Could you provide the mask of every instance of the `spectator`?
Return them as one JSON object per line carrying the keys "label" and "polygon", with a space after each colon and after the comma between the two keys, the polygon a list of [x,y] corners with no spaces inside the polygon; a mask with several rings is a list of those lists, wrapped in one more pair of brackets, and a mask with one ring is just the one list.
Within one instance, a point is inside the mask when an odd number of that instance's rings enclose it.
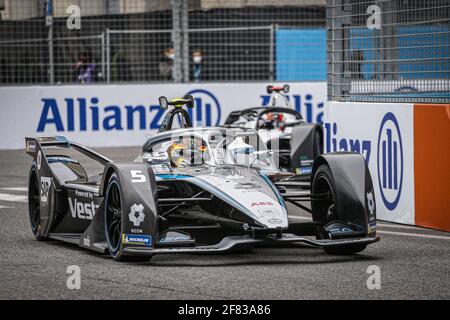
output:
{"label": "spectator", "polygon": [[94,81],[94,74],[96,66],[94,62],[93,63],[92,58],[89,52],[83,52],[79,54],[79,57],[78,61],[75,66],[77,74],[77,82],[82,83],[90,83]]}
{"label": "spectator", "polygon": [[159,63],[159,71],[163,81],[173,80],[173,70],[174,60],[175,56],[173,48],[166,48],[164,51]]}
{"label": "spectator", "polygon": [[194,81],[198,81],[200,80],[201,72],[201,65],[202,63],[203,55],[201,50],[195,50],[192,55],[193,61],[193,75]]}

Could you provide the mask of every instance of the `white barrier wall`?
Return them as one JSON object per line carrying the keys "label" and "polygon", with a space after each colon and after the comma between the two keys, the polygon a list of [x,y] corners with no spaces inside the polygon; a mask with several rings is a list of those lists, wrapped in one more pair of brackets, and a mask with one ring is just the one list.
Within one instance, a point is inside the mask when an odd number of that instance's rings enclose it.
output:
{"label": "white barrier wall", "polygon": [[414,117],[412,104],[364,103],[330,102],[326,105],[324,120],[325,138],[325,152],[344,151],[352,151],[362,153],[367,161],[373,182],[376,196],[377,215],[379,219],[408,224],[415,224],[414,190]]}
{"label": "white barrier wall", "polygon": [[[35,136],[63,135],[69,139],[90,146],[140,146],[146,139],[146,135],[156,133],[165,113],[158,107],[158,97],[162,95],[172,98],[191,94],[195,97],[196,107],[190,111],[194,122],[198,125],[221,125],[231,111],[267,104],[269,97],[266,92],[266,86],[274,83],[200,83],[196,84],[108,85],[95,85],[12,87],[0,87],[0,149],[24,149],[24,136]],[[309,83],[291,83],[289,97],[292,104],[309,122],[322,122],[324,102],[326,98],[326,82],[311,82]]]}

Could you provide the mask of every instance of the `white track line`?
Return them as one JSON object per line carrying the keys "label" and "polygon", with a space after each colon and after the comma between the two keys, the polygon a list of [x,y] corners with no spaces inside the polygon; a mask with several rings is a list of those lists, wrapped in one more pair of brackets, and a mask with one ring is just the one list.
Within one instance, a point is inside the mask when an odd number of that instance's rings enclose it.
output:
{"label": "white track line", "polygon": [[384,234],[397,235],[404,236],[408,236],[426,238],[435,239],[450,240],[450,237],[446,236],[433,235],[425,234],[406,233],[402,232],[386,231],[381,231],[377,230],[377,233]]}
{"label": "white track line", "polygon": [[18,202],[24,203],[28,202],[28,198],[27,196],[19,195],[8,194],[0,193],[0,201],[3,201]]}
{"label": "white track line", "polygon": [[28,190],[28,188],[26,187],[7,187],[3,188],[0,188],[3,190],[12,191],[27,192]]}
{"label": "white track line", "polygon": [[15,207],[5,206],[0,205],[0,209],[6,209],[13,208]]}

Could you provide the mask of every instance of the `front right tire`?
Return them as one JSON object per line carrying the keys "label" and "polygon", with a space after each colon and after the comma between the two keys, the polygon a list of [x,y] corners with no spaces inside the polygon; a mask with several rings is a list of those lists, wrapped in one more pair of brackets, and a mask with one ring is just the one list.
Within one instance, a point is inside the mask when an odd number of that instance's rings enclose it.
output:
{"label": "front right tire", "polygon": [[[328,194],[330,196],[320,201],[312,201],[311,208],[313,212],[313,220],[321,222],[325,225],[326,224],[333,221],[340,220],[339,213],[335,211],[336,198],[335,195],[337,194],[334,180],[329,167],[327,164],[321,164],[317,170],[314,176],[312,184],[312,194]],[[344,245],[323,247],[324,251],[333,255],[351,255],[362,251],[366,248],[367,244],[346,244]],[[323,227],[322,226],[317,229],[316,236],[317,239],[329,239]]]}

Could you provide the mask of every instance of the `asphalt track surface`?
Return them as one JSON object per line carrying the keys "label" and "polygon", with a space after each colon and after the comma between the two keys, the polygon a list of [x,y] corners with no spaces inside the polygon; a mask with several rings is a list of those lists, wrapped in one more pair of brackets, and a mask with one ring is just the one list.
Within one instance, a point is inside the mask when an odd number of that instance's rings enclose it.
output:
{"label": "asphalt track surface", "polygon": [[[26,198],[27,177],[31,158],[22,151],[0,151],[0,299],[450,299],[450,233],[380,222],[378,228],[382,240],[355,256],[328,256],[322,249],[303,245],[292,245],[287,248],[259,248],[250,252],[215,255],[156,255],[147,263],[118,263],[106,255],[100,255],[71,245],[53,241],[39,242],[34,239],[29,227]],[[114,160],[132,160],[138,152],[137,148],[108,148],[97,150]],[[72,264],[81,268],[81,290],[67,290],[67,268]],[[366,283],[368,277],[367,268],[372,265],[379,266],[381,274],[381,289],[368,289]],[[306,217],[292,217],[301,220]]]}

